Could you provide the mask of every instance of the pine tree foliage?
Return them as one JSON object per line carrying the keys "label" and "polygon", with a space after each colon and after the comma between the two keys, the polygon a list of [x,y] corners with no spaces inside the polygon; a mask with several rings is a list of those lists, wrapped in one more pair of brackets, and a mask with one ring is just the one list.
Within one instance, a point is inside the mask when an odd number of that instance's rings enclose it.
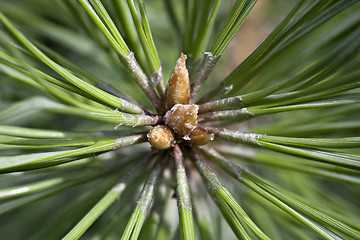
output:
{"label": "pine tree foliage", "polygon": [[[236,239],[360,239],[360,3],[356,0],[306,0],[290,1],[291,8],[261,44],[230,72],[223,71],[229,62],[222,56],[232,51],[230,43],[256,4],[258,0],[196,0],[192,1],[96,0],[14,1],[0,1],[0,239]],[[166,103],[167,82],[181,53],[189,73],[190,89],[188,106],[197,111],[195,128],[180,136],[176,129],[178,123],[167,117],[174,108]],[[166,150],[157,150],[149,145],[150,131],[156,125],[168,125],[175,133]],[[274,13],[277,1],[272,1]]]}

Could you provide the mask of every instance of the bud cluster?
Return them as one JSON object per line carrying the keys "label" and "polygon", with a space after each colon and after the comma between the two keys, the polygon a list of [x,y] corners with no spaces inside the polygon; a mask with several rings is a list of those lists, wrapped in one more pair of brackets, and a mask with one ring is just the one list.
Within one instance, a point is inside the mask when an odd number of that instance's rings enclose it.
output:
{"label": "bud cluster", "polygon": [[174,143],[185,141],[192,145],[203,145],[214,139],[213,138],[213,134],[208,133],[198,127],[198,106],[194,104],[190,104],[190,87],[189,74],[186,65],[187,56],[182,53],[176,64],[175,69],[170,78],[165,91],[165,104],[167,111],[164,117],[164,125],[156,125],[148,134],[148,140],[152,147],[158,150],[168,149],[176,144]]}

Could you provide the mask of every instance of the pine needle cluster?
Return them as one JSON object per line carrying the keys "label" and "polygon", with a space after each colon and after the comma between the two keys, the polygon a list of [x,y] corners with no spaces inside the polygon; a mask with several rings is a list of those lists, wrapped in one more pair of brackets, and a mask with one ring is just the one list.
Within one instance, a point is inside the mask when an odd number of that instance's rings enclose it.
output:
{"label": "pine needle cluster", "polygon": [[[231,72],[225,72],[228,61],[222,56],[232,51],[229,45],[258,0],[239,0],[231,1],[209,0],[180,1],[172,0],[155,1],[133,0],[54,0],[14,1],[0,1],[0,238],[8,240],[23,239],[230,239],[360,239],[360,19],[360,3],[356,0],[306,0],[290,1],[291,8],[261,44]],[[272,1],[274,11],[279,1]]]}

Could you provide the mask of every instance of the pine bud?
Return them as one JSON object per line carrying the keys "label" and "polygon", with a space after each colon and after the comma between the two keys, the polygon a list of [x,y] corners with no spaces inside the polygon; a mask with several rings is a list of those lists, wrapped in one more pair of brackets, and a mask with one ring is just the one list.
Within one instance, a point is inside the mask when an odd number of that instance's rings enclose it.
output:
{"label": "pine bud", "polygon": [[186,62],[187,56],[182,53],[179,59],[177,60],[176,64],[175,69],[170,78],[165,91],[165,96],[166,106],[168,110],[176,104],[187,104],[189,103],[190,95],[190,84],[188,71],[186,67]]}
{"label": "pine bud", "polygon": [[189,136],[192,131],[196,128],[197,124],[197,120],[198,106],[196,105],[187,105],[177,104],[171,108],[166,114],[165,117],[165,121],[167,125],[168,126],[178,135],[186,140],[189,140]]}
{"label": "pine bud", "polygon": [[174,137],[170,129],[166,126],[162,125],[157,125],[159,126],[156,126],[147,134],[148,140],[152,147],[158,150],[162,150],[167,149],[173,146],[174,142],[175,142]]}
{"label": "pine bud", "polygon": [[193,145],[197,145],[197,146],[201,145],[205,145],[206,144],[210,141],[214,139],[214,134],[205,132],[205,131],[198,129],[196,129],[192,131],[190,135],[190,143]]}

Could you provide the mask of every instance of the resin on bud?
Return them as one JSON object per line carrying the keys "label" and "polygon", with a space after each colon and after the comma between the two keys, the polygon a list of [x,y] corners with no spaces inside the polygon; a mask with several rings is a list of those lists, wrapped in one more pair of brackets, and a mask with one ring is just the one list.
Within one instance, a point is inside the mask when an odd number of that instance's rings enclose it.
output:
{"label": "resin on bud", "polygon": [[174,137],[170,129],[166,126],[162,125],[158,125],[151,129],[147,135],[149,143],[150,143],[152,147],[158,150],[162,150],[167,149],[173,146],[175,142]]}
{"label": "resin on bud", "polygon": [[214,139],[214,134],[205,132],[205,131],[200,129],[196,129],[192,131],[190,135],[190,142],[193,146],[194,145],[198,146],[207,144],[208,142]]}
{"label": "resin on bud", "polygon": [[166,87],[165,96],[166,108],[169,109],[177,104],[188,104],[190,99],[190,84],[188,71],[186,67],[186,62],[187,56],[182,53],[181,54],[180,58],[177,60],[174,72],[172,74]]}
{"label": "resin on bud", "polygon": [[198,105],[190,105],[176,104],[166,113],[165,117],[165,121],[166,125],[170,127],[176,134],[186,140],[187,140],[191,139],[189,137],[192,131],[196,128],[197,124]]}

